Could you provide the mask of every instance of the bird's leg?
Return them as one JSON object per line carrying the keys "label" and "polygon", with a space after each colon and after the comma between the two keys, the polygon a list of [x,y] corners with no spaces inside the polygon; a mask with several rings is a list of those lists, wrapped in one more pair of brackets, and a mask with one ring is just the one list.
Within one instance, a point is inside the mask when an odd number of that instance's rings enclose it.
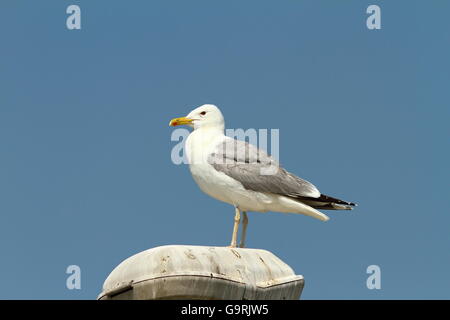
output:
{"label": "bird's leg", "polygon": [[235,248],[237,245],[237,236],[239,227],[240,219],[240,211],[238,207],[235,208],[234,226],[233,231],[232,238],[231,242],[230,247]]}
{"label": "bird's leg", "polygon": [[243,248],[245,247],[245,243],[247,228],[248,223],[248,219],[247,212],[243,211],[242,232],[241,236],[240,247]]}

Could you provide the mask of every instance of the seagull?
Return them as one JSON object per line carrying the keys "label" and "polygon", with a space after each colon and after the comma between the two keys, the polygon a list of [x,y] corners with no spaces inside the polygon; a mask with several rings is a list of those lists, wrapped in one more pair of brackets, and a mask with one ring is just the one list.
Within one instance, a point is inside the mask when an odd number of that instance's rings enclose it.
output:
{"label": "seagull", "polygon": [[191,111],[187,116],[172,119],[168,125],[172,126],[187,125],[194,129],[186,139],[185,150],[191,174],[193,178],[203,192],[216,199],[233,205],[235,209],[233,232],[230,247],[236,249],[239,226],[242,212],[242,232],[239,247],[244,248],[248,223],[247,212],[268,212],[266,211],[303,214],[324,221],[330,220],[328,216],[317,210],[351,210],[356,204],[322,194],[312,183],[300,178],[281,167],[278,162],[264,151],[249,143],[229,137],[224,134],[225,124],[223,114],[217,106],[209,104],[205,104]]}

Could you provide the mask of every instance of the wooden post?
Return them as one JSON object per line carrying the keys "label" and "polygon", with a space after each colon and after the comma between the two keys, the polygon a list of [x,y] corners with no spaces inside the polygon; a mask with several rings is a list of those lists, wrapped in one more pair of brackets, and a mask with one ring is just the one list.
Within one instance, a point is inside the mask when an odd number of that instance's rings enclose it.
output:
{"label": "wooden post", "polygon": [[263,299],[299,299],[304,285],[304,277],[295,274],[289,266],[270,252],[265,250],[257,249],[218,247],[175,245],[170,245],[153,248],[136,254],[122,262],[113,270],[104,283],[102,293],[98,296],[99,300],[113,299],[151,300],[156,299],[212,299],[235,300],[250,299],[254,300]]}

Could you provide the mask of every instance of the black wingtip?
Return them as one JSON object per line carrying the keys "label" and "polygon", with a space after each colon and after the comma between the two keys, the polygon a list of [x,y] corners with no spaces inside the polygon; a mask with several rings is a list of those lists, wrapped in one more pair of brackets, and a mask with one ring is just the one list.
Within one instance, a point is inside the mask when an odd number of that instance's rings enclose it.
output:
{"label": "black wingtip", "polygon": [[327,202],[339,204],[348,205],[356,207],[357,205],[356,203],[344,201],[344,200],[339,199],[323,194],[321,194],[319,198],[315,199],[323,202]]}

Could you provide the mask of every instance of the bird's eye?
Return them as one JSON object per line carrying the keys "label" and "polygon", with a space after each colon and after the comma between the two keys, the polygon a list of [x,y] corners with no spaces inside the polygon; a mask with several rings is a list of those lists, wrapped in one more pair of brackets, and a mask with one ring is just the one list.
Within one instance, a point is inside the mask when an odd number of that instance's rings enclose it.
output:
{"label": "bird's eye", "polygon": [[206,114],[206,111],[203,111],[199,114],[203,116]]}

